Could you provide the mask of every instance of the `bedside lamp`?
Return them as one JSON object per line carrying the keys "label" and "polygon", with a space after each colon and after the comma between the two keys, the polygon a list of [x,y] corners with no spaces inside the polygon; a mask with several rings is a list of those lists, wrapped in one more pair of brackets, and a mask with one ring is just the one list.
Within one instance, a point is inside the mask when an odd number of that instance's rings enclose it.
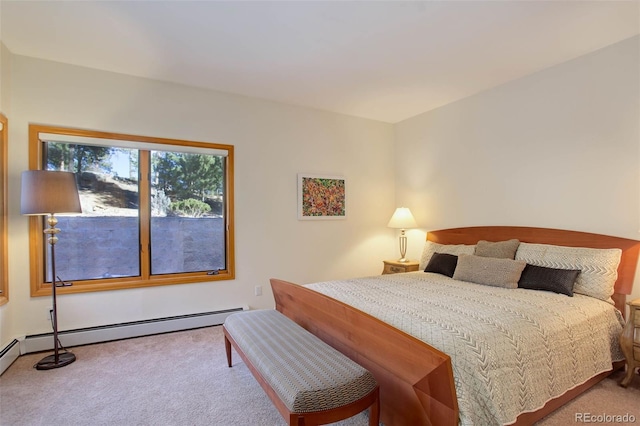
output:
{"label": "bedside lamp", "polygon": [[396,209],[387,226],[392,228],[401,229],[401,234],[399,238],[400,250],[401,258],[397,261],[402,262],[408,262],[409,260],[405,258],[407,245],[407,238],[405,234],[405,229],[417,227],[417,224],[409,209],[404,207],[401,207]]}
{"label": "bedside lamp", "polygon": [[55,245],[58,240],[59,229],[55,227],[58,221],[53,214],[58,213],[82,213],[81,206],[74,173],[60,171],[30,170],[22,173],[21,203],[21,214],[47,216],[48,228],[43,231],[48,237],[48,243],[50,244],[51,262],[52,300],[52,323],[54,342],[54,354],[44,358],[34,366],[39,370],[47,370],[62,367],[74,362],[76,358],[73,353],[67,352],[59,353],[59,347],[57,317],[56,291],[57,283],[55,265]]}

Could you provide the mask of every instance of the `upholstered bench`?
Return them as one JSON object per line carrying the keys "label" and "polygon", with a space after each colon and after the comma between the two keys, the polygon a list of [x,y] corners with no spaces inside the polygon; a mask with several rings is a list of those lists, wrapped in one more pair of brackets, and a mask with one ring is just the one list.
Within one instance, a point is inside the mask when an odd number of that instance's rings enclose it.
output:
{"label": "upholstered bench", "polygon": [[353,416],[370,407],[369,426],[377,426],[379,421],[379,391],[377,382],[371,373],[300,326],[276,310],[257,310],[234,313],[226,318],[223,327],[228,365],[232,366],[231,350],[232,344],[289,425],[314,425],[332,423]]}

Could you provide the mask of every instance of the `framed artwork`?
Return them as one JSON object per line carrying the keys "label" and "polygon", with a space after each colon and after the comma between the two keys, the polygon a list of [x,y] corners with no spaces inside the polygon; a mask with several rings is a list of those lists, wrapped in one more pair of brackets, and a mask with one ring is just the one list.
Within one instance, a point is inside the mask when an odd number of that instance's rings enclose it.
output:
{"label": "framed artwork", "polygon": [[298,175],[298,220],[307,220],[346,219],[346,181],[344,177],[340,176],[323,175],[300,173]]}

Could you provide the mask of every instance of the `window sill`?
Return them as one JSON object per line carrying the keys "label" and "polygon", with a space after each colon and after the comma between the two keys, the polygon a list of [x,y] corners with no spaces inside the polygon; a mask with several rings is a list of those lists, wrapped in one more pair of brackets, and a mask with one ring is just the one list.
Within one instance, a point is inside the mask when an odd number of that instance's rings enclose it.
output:
{"label": "window sill", "polygon": [[[120,290],[126,289],[151,287],[167,285],[174,285],[222,281],[235,279],[235,275],[231,272],[227,271],[222,271],[216,275],[203,275],[200,273],[196,275],[181,274],[169,277],[153,277],[149,279],[131,278],[122,279],[102,280],[99,282],[85,281],[73,282],[72,286],[57,287],[56,294],[71,294],[92,292]],[[51,284],[44,283],[36,288],[32,288],[31,297],[51,296]]]}

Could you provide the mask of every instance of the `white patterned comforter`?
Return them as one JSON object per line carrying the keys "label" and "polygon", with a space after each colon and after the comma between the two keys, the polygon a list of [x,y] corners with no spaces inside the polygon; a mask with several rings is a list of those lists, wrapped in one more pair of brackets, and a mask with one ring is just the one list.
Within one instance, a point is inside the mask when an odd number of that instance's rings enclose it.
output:
{"label": "white patterned comforter", "polygon": [[560,395],[600,373],[611,369],[612,362],[624,359],[617,342],[624,323],[620,314],[612,305],[597,299],[580,295],[570,297],[549,292],[518,289],[505,289],[457,281],[442,275],[420,272],[405,273],[310,284],[307,287],[349,304],[415,337],[448,354],[451,358],[462,425],[496,425],[513,423],[519,414],[539,409],[549,400]]}

